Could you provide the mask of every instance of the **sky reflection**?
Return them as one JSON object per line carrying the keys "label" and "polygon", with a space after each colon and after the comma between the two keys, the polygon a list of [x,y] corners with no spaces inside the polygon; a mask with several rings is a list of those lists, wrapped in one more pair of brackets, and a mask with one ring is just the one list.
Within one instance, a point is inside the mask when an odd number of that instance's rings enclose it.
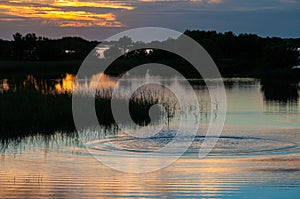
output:
{"label": "sky reflection", "polygon": [[[121,198],[136,197],[140,198],[157,197],[216,198],[258,198],[263,195],[268,198],[281,198],[285,196],[292,198],[298,198],[300,165],[299,153],[276,155],[271,153],[267,155],[247,156],[243,157],[239,156],[230,157],[226,156],[216,157],[209,157],[202,159],[188,157],[183,157],[167,168],[154,172],[142,174],[135,174],[119,172],[103,165],[87,154],[83,147],[81,154],[74,150],[76,144],[69,142],[73,139],[61,138],[57,135],[48,140],[46,145],[44,140],[34,139],[36,144],[33,146],[31,141],[23,141],[17,145],[11,146],[13,151],[19,148],[23,152],[15,155],[8,153],[1,156],[0,163],[0,183],[1,189],[0,198],[46,198],[50,196],[60,198],[64,197],[83,198],[103,198],[114,197]],[[238,136],[246,136],[250,134],[272,137],[278,139],[286,139],[284,134],[274,131],[248,132]],[[138,160],[128,157],[125,165],[129,167],[137,166]],[[225,129],[225,134],[234,134],[234,129]],[[291,130],[289,135],[296,133]]]}

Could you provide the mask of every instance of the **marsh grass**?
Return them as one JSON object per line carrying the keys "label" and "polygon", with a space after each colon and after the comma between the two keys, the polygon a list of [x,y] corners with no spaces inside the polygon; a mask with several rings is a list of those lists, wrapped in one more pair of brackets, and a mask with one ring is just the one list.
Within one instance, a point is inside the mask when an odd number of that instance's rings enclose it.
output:
{"label": "marsh grass", "polygon": [[[50,135],[58,131],[65,133],[70,133],[75,131],[75,127],[72,112],[72,94],[68,92],[62,93],[43,93],[40,91],[32,89],[22,88],[22,89],[3,91],[0,95],[0,138],[13,138],[37,134]],[[121,96],[116,99],[118,104],[122,106],[128,104],[131,116],[134,122],[140,125],[146,125],[151,122],[149,115],[149,110],[151,106],[158,103],[168,105],[175,107],[176,101],[165,101],[169,98],[165,98],[158,94],[151,95],[151,91],[147,90],[143,90],[133,95],[129,100]],[[82,98],[83,101],[91,100],[95,100],[95,108],[99,124],[105,128],[109,128],[115,125],[115,121],[112,114],[111,107],[111,96],[112,90],[107,90],[103,89],[98,91],[95,99],[91,96],[87,94],[78,94],[75,96]],[[88,117],[84,126],[84,128],[90,128],[97,125],[89,122]],[[175,112],[175,109],[171,109],[167,108],[168,112]],[[158,121],[165,116],[162,114]],[[125,126],[127,121],[123,121]],[[172,113],[167,114],[172,116]]]}

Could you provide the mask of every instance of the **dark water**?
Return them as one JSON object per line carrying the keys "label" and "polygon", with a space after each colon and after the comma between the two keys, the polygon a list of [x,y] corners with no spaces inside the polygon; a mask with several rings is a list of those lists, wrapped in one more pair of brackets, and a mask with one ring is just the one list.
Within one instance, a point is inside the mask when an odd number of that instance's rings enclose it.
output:
{"label": "dark water", "polygon": [[[300,134],[299,81],[240,79],[225,79],[227,102],[227,115],[225,125],[219,140],[209,155],[204,158],[198,158],[198,153],[204,138],[200,131],[185,154],[171,165],[153,172],[138,174],[117,171],[98,161],[95,157],[109,155],[113,152],[125,150],[133,155],[118,157],[111,157],[112,161],[117,160],[124,169],[133,169],[142,165],[141,159],[137,159],[134,155],[154,151],[164,146],[175,137],[175,128],[181,115],[175,115],[168,126],[163,129],[161,133],[151,138],[138,139],[126,135],[117,129],[98,129],[96,134],[89,130],[75,134],[63,134],[59,132],[48,136],[40,135],[30,136],[20,139],[2,142],[1,147],[0,170],[0,198],[174,198],[299,198],[300,192]],[[2,78],[0,86],[0,91],[29,86],[44,92],[72,92],[74,75],[66,75],[60,78],[56,77],[50,78],[30,76],[19,77],[15,79],[9,78]],[[105,76],[105,83],[86,82],[81,85],[75,85],[77,90],[87,90],[94,87],[101,88],[113,87],[116,83],[114,78]],[[193,86],[203,103],[203,110],[211,106],[207,90],[201,81],[196,81]],[[210,117],[210,113],[208,109],[207,114],[196,116],[187,116],[187,124],[201,123],[201,127],[206,128]],[[188,96],[191,91],[181,87],[180,80],[171,80],[170,87],[175,87]],[[139,80],[128,79],[124,84],[127,90],[134,83],[138,84]],[[160,161],[162,157],[151,157],[146,160],[151,165]],[[135,131],[128,126],[127,130]]]}

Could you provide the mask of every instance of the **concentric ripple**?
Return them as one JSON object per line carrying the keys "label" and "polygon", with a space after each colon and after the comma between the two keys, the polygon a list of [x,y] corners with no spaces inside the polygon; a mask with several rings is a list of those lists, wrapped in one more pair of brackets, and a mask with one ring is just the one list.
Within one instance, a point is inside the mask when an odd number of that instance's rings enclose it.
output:
{"label": "concentric ripple", "polygon": [[[278,140],[261,137],[233,136],[221,136],[218,141],[216,145],[210,154],[210,156],[219,155],[229,155],[227,156],[236,155],[266,155],[282,153],[291,153],[296,152],[298,145],[290,141],[284,140]],[[160,149],[168,144],[176,135],[176,131],[167,131],[165,130],[152,137],[148,138],[137,138],[129,136],[119,136],[100,140],[96,140],[92,142],[87,143],[86,145],[90,152],[101,153],[109,152],[114,151],[125,151],[133,153],[149,153]],[[204,139],[211,139],[215,137],[206,137],[198,134],[195,138],[192,144],[186,152],[185,155],[197,155],[202,146]],[[184,138],[177,144],[179,148],[184,144],[185,140]]]}

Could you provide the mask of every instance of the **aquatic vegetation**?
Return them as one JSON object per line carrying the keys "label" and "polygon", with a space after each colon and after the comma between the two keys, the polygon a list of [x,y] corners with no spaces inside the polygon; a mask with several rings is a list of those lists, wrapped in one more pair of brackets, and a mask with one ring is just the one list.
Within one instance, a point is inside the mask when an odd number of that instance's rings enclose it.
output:
{"label": "aquatic vegetation", "polygon": [[[47,135],[52,134],[57,131],[66,132],[73,132],[75,129],[72,112],[72,96],[70,92],[58,93],[43,93],[37,90],[24,88],[22,89],[3,91],[0,96],[0,137],[5,138],[41,134]],[[141,90],[129,99],[127,99],[121,96],[117,99],[116,98],[118,104],[123,105],[129,104],[130,113],[132,118],[138,125],[147,125],[151,120],[148,113],[151,106],[158,103],[166,105],[168,114],[173,116],[175,111],[176,101],[173,101],[160,95],[150,95],[151,91]],[[83,100],[95,100],[95,107],[98,121],[101,126],[108,127],[114,125],[115,121],[112,114],[111,107],[111,89],[102,89],[97,92],[95,99],[86,93],[77,94],[76,97],[80,97]],[[89,128],[98,124],[90,124],[88,120],[84,127]],[[164,113],[161,112],[162,119]],[[126,124],[127,120],[123,122]]]}

